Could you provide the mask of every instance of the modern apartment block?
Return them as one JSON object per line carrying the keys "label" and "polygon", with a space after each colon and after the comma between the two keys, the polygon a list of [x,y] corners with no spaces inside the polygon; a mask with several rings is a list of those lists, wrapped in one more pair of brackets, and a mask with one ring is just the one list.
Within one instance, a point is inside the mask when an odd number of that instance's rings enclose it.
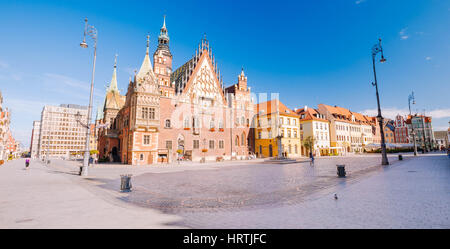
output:
{"label": "modern apartment block", "polygon": [[33,158],[37,158],[39,153],[39,146],[40,132],[41,122],[39,121],[35,121],[34,120],[33,125],[32,133],[30,151],[32,159]]}
{"label": "modern apartment block", "polygon": [[86,129],[81,123],[86,124],[88,108],[83,106],[68,104],[63,104],[59,106],[54,106],[46,105],[43,109],[41,116],[41,124],[39,138],[38,156],[41,158],[51,157],[55,158],[56,157],[68,158],[71,156],[82,156],[82,154],[85,149]]}

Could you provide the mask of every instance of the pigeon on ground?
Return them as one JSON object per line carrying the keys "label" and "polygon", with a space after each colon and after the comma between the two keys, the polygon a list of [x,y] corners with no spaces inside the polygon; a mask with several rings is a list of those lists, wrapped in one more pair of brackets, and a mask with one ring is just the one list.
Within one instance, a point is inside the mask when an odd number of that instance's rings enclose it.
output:
{"label": "pigeon on ground", "polygon": [[334,197],[334,199],[337,200],[338,198],[337,194],[335,192]]}

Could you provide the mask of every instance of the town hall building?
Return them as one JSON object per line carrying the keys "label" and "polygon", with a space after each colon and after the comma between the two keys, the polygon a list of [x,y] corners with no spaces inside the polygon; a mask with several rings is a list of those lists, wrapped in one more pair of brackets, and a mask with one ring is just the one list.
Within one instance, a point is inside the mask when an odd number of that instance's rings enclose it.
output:
{"label": "town hall building", "polygon": [[117,86],[117,63],[115,63],[112,80],[107,90],[104,102],[97,112],[97,124],[103,124],[99,130],[98,147],[100,159],[127,164],[138,165],[171,162],[179,159],[197,161],[245,159],[253,149],[254,138],[251,132],[251,121],[253,117],[254,107],[250,89],[247,85],[247,78],[242,70],[235,84],[225,87],[213,53],[206,38],[202,39],[192,58],[175,70],[171,70],[173,57],[169,45],[170,40],[164,19],[158,38],[158,46],[153,55],[153,67],[150,60],[149,47],[149,37],[148,35],[146,53],[140,69],[129,82],[125,96],[121,95]]}

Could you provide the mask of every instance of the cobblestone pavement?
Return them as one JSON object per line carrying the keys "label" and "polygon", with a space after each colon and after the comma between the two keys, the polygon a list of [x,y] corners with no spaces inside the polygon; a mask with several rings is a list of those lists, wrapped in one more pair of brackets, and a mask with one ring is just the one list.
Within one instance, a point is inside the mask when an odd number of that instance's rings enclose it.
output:
{"label": "cobblestone pavement", "polygon": [[[357,180],[349,184],[349,180],[354,173],[350,172],[350,177],[327,189],[305,196],[302,200],[290,205],[265,205],[252,209],[221,209],[214,212],[199,211],[195,212],[182,212],[178,213],[184,218],[182,225],[195,228],[327,228],[450,228],[450,161],[445,155],[439,156],[426,156],[395,163],[387,168],[380,169],[378,174],[369,174],[370,176],[364,179]],[[338,199],[334,200],[334,193],[337,193]]]}
{"label": "cobblestone pavement", "polygon": [[[170,213],[212,212],[273,207],[296,204],[312,194],[342,184],[346,184],[367,176],[383,169],[379,164],[379,157],[353,157],[349,158],[336,158],[318,159],[313,167],[309,163],[279,164],[238,165],[210,170],[203,170],[167,173],[163,174],[146,173],[133,178],[133,192],[122,199],[128,202],[147,207],[155,208]],[[345,164],[348,177],[344,179],[336,176],[336,164]],[[395,161],[393,156],[390,161]]]}
{"label": "cobblestone pavement", "polygon": [[[126,205],[137,206],[151,210],[156,209],[168,214],[174,214],[183,219],[169,224],[183,227],[200,228],[450,228],[450,194],[450,161],[445,155],[425,154],[415,158],[411,155],[404,155],[404,161],[398,161],[397,155],[389,155],[391,165],[386,167],[380,166],[380,155],[360,155],[345,157],[317,158],[314,166],[310,166],[308,162],[289,164],[268,164],[261,161],[250,161],[204,164],[163,165],[146,167],[115,165],[99,165],[90,169],[89,177],[85,178],[76,177],[76,182],[101,198],[119,200]],[[129,193],[118,193],[120,183],[119,174],[132,174],[133,191]],[[55,162],[53,167],[61,171],[75,173],[74,162]],[[347,178],[338,178],[336,174],[336,164],[346,164]],[[334,200],[334,193],[338,194],[338,200]]]}

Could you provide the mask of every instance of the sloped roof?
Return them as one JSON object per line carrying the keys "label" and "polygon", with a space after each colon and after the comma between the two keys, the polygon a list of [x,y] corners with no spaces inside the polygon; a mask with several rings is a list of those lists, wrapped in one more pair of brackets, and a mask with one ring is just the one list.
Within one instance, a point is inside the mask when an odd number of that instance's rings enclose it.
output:
{"label": "sloped roof", "polygon": [[306,108],[306,112],[304,107],[300,109],[299,110],[298,108],[296,113],[301,117],[302,113],[303,115],[304,113],[305,117],[300,119],[301,120],[315,120],[319,121],[330,122],[326,119],[320,118],[318,117],[320,113],[315,109],[313,108]]}
{"label": "sloped roof", "polygon": [[125,96],[120,95],[118,92],[114,91],[108,91],[106,95],[105,108],[108,109],[121,109],[123,106],[125,102]]}
{"label": "sloped roof", "polygon": [[151,74],[149,75],[154,79],[156,79],[155,75],[154,75],[151,62],[149,56],[149,48],[147,44],[146,54],[143,61],[140,69],[136,77],[140,81],[144,79],[147,74]]}
{"label": "sloped roof", "polygon": [[[332,106],[324,104],[320,104],[323,106],[327,109],[327,111],[331,113],[335,118],[351,123],[359,124],[363,123],[364,124],[369,124],[373,122],[370,117],[367,116],[356,112],[353,112],[348,109],[342,107],[336,106]],[[355,120],[354,122],[352,119],[352,115],[354,116]]]}
{"label": "sloped roof", "polygon": [[[259,115],[263,115],[277,112],[277,100],[270,100],[256,105],[256,110]],[[289,116],[298,117],[298,116],[294,111],[287,107],[280,101],[278,101],[278,110],[280,114]]]}
{"label": "sloped roof", "polygon": [[[186,71],[188,74],[188,77],[190,77],[193,72],[193,71],[187,72],[189,68],[189,66],[192,62],[193,64],[193,59],[188,60],[188,61],[178,68],[171,74],[170,79],[171,82],[175,82],[175,84],[174,84],[177,91],[181,91],[183,90],[185,86],[183,83],[183,75],[186,75]],[[184,83],[187,83],[187,79],[186,82]]]}

